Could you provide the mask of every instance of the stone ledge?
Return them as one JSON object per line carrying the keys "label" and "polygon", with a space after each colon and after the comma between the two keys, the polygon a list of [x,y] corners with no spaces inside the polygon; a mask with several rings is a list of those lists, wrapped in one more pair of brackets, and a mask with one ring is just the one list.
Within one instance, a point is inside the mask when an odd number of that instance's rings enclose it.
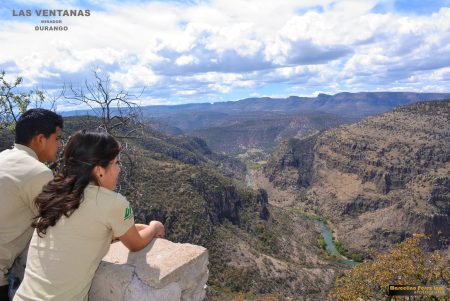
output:
{"label": "stone ledge", "polygon": [[103,259],[94,277],[88,299],[92,301],[121,300],[163,300],[167,301],[184,300],[201,301],[205,296],[205,287],[208,277],[208,251],[204,247],[188,244],[181,244],[162,239],[154,239],[147,247],[138,252],[131,252],[120,242],[112,244],[108,253]]}

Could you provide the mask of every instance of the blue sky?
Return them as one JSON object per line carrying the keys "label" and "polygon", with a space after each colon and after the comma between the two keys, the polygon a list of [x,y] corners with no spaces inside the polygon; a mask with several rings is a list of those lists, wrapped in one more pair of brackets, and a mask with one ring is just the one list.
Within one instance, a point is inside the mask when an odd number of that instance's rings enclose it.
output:
{"label": "blue sky", "polygon": [[[434,1],[404,0],[351,0],[333,1],[329,0],[275,1],[271,0],[149,1],[28,0],[14,1],[6,0],[0,5],[0,70],[5,70],[11,79],[16,75],[24,76],[24,87],[44,89],[50,94],[59,92],[66,82],[78,88],[86,80],[90,80],[95,69],[110,77],[112,89],[137,93],[146,87],[141,99],[142,104],[171,104],[236,100],[248,97],[287,97],[291,95],[314,96],[320,93],[334,94],[339,92],[384,91],[450,92],[450,0]],[[91,10],[90,16],[46,18],[36,16],[36,10],[52,10],[57,9]],[[60,25],[69,27],[66,32],[35,31],[43,19],[62,20]],[[28,9],[33,16],[12,16]],[[62,103],[61,109],[70,109],[69,105]]]}

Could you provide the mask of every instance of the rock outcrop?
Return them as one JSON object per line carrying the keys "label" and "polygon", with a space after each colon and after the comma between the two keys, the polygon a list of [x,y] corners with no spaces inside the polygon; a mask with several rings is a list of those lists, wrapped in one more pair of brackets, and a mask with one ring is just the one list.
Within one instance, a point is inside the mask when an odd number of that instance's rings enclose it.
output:
{"label": "rock outcrop", "polygon": [[108,253],[104,258],[96,272],[89,294],[89,300],[94,301],[120,300],[135,301],[147,300],[152,301],[200,301],[205,298],[208,275],[208,253],[205,248],[189,244],[178,244],[162,239],[156,239],[140,252],[131,252],[120,242],[112,244]]}
{"label": "rock outcrop", "polygon": [[312,167],[314,156],[314,150],[313,148],[316,141],[317,135],[313,135],[304,139],[290,139],[281,143],[277,149],[273,154],[267,165],[263,168],[266,175],[273,184],[279,187],[284,188],[291,186],[298,188],[305,188],[310,186],[312,179]]}

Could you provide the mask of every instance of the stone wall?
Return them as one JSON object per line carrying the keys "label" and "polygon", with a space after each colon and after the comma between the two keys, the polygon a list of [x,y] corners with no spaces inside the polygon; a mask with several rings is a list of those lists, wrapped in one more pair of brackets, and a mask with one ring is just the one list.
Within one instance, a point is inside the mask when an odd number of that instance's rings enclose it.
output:
{"label": "stone wall", "polygon": [[95,275],[89,294],[89,301],[124,300],[131,301],[136,300],[163,301],[202,301],[205,297],[208,275],[208,250],[197,245],[175,243],[162,239],[154,239],[147,247],[138,252],[130,252],[120,241],[112,244],[108,253],[103,259]]}

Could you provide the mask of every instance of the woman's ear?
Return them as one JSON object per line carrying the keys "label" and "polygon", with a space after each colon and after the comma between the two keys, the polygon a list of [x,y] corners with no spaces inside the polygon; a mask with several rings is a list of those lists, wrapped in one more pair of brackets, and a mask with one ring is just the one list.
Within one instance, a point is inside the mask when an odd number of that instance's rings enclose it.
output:
{"label": "woman's ear", "polygon": [[104,168],[98,165],[94,167],[93,172],[92,170],[94,177],[98,180],[96,181],[100,182],[102,177],[103,177],[105,170]]}

